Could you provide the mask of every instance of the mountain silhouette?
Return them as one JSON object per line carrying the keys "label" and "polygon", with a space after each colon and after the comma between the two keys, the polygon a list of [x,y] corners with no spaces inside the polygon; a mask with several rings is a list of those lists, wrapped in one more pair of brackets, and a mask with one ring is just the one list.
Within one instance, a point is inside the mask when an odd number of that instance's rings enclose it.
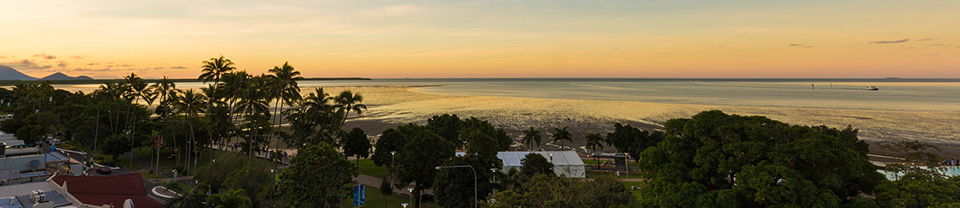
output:
{"label": "mountain silhouette", "polygon": [[32,77],[22,73],[10,67],[6,66],[0,65],[0,80],[37,80],[37,78]]}
{"label": "mountain silhouette", "polygon": [[72,77],[60,72],[55,73],[39,79],[22,73],[17,70],[7,66],[0,65],[0,80],[24,80],[28,81],[33,80],[93,80],[93,78],[86,76],[82,76]]}
{"label": "mountain silhouette", "polygon": [[86,76],[82,76],[72,77],[67,75],[60,72],[58,72],[47,76],[43,78],[40,79],[43,80],[93,80],[93,78]]}

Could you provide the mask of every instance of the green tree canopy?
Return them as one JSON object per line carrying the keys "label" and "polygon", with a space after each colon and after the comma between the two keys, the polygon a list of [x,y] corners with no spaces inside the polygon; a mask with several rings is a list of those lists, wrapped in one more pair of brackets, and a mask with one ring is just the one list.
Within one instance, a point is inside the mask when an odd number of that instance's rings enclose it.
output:
{"label": "green tree canopy", "polygon": [[[401,128],[407,141],[402,150],[397,153],[396,158],[396,165],[393,170],[397,175],[399,184],[406,184],[415,183],[414,190],[414,196],[420,196],[420,191],[433,187],[434,179],[437,173],[435,167],[443,164],[446,160],[454,155],[456,146],[450,143],[438,135],[428,128],[423,126],[408,126],[409,129]],[[419,207],[418,201],[414,207]]]}
{"label": "green tree canopy", "polygon": [[498,193],[490,203],[486,203],[484,207],[501,208],[526,207],[544,208],[565,207],[635,207],[636,200],[634,196],[630,194],[619,180],[610,176],[606,177],[598,177],[591,181],[586,181],[541,174],[536,174],[515,188]]}
{"label": "green tree canopy", "polygon": [[214,194],[207,196],[206,204],[208,207],[219,208],[249,208],[253,207],[251,199],[247,197],[241,196],[245,194],[245,190],[241,189],[233,189],[221,194]]}
{"label": "green tree canopy", "polygon": [[298,154],[292,158],[290,167],[283,170],[280,176],[281,183],[281,190],[292,197],[294,199],[286,203],[293,207],[337,207],[339,202],[346,198],[348,193],[348,185],[358,173],[357,168],[353,165],[331,145],[322,142],[315,145],[308,145],[299,149]]}
{"label": "green tree canopy", "polygon": [[546,158],[540,154],[534,153],[530,153],[525,156],[521,161],[522,164],[520,172],[523,175],[530,176],[538,174],[551,175],[555,175],[554,170],[554,164],[552,163]]}
{"label": "green tree canopy", "polygon": [[376,147],[372,159],[375,165],[379,166],[383,166],[390,165],[394,156],[390,152],[400,151],[405,144],[406,140],[400,131],[391,128],[384,131],[376,143]]}
{"label": "green tree canopy", "polygon": [[792,126],[760,116],[748,116],[728,115],[718,111],[706,111],[696,115],[691,119],[672,119],[666,123],[667,136],[664,141],[642,153],[640,165],[642,176],[647,179],[642,190],[641,205],[651,207],[833,207],[870,202],[860,197],[860,193],[871,193],[873,189],[883,178],[868,160],[864,142],[857,139],[856,130],[850,129],[839,130],[821,127]]}
{"label": "green tree canopy", "polygon": [[448,114],[444,114],[442,115],[436,115],[431,118],[427,120],[427,126],[431,129],[436,133],[448,141],[454,144],[461,144],[465,141],[460,141],[461,121],[459,117],[455,114],[452,115]]}

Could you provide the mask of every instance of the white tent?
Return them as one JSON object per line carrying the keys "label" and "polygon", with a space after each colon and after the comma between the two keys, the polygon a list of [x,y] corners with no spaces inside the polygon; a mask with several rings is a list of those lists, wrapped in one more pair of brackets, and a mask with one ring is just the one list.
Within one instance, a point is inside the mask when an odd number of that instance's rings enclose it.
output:
{"label": "white tent", "polygon": [[522,166],[522,161],[525,156],[532,153],[541,155],[549,161],[554,164],[554,171],[558,176],[562,176],[570,178],[585,178],[585,166],[578,154],[572,151],[536,151],[532,152],[524,151],[518,151],[514,152],[498,152],[498,158],[502,160],[503,166],[500,171],[506,172],[510,169],[514,168],[519,170]]}

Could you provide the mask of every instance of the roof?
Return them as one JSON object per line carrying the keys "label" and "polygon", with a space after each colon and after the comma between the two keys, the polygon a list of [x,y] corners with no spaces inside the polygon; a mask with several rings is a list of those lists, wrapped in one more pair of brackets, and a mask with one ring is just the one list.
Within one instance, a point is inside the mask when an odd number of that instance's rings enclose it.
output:
{"label": "roof", "polygon": [[519,151],[515,152],[498,152],[497,157],[502,160],[504,167],[517,167],[522,166],[522,161],[525,156],[532,153],[539,154],[541,155],[556,166],[580,166],[584,165],[578,154],[572,151],[536,151],[532,152],[526,151]]}
{"label": "roof", "polygon": [[11,185],[0,186],[0,208],[12,208],[33,207],[33,202],[29,199],[33,191],[42,191],[45,195],[45,199],[53,203],[57,207],[70,205],[73,204],[68,198],[60,194],[57,190],[58,187],[52,182],[46,181],[41,182],[35,182]]}
{"label": "roof", "polygon": [[164,205],[148,196],[140,173],[132,173],[123,175],[105,176],[55,176],[52,180],[61,185],[72,195],[84,204],[97,205],[107,205],[122,206],[125,199],[131,199],[138,208],[160,208]]}

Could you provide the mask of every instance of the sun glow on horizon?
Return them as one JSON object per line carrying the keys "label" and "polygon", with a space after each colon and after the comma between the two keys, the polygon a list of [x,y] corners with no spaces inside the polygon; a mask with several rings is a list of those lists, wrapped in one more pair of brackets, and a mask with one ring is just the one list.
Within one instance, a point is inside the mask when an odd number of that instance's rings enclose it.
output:
{"label": "sun glow on horizon", "polygon": [[886,1],[806,2],[704,1],[676,2],[669,1],[529,2],[402,2],[386,1],[350,2],[330,1],[237,2],[149,1],[122,2],[104,1],[63,1],[47,2],[13,1],[0,8],[0,27],[6,31],[0,40],[0,64],[15,68],[31,76],[40,77],[57,72],[101,78],[117,78],[132,72],[147,78],[195,78],[200,72],[201,62],[221,54],[234,61],[238,69],[257,74],[288,61],[306,77],[437,78],[510,77],[613,77],[668,78],[684,77],[715,78],[858,77],[959,78],[960,72],[960,31],[950,19],[960,19],[960,1]]}

